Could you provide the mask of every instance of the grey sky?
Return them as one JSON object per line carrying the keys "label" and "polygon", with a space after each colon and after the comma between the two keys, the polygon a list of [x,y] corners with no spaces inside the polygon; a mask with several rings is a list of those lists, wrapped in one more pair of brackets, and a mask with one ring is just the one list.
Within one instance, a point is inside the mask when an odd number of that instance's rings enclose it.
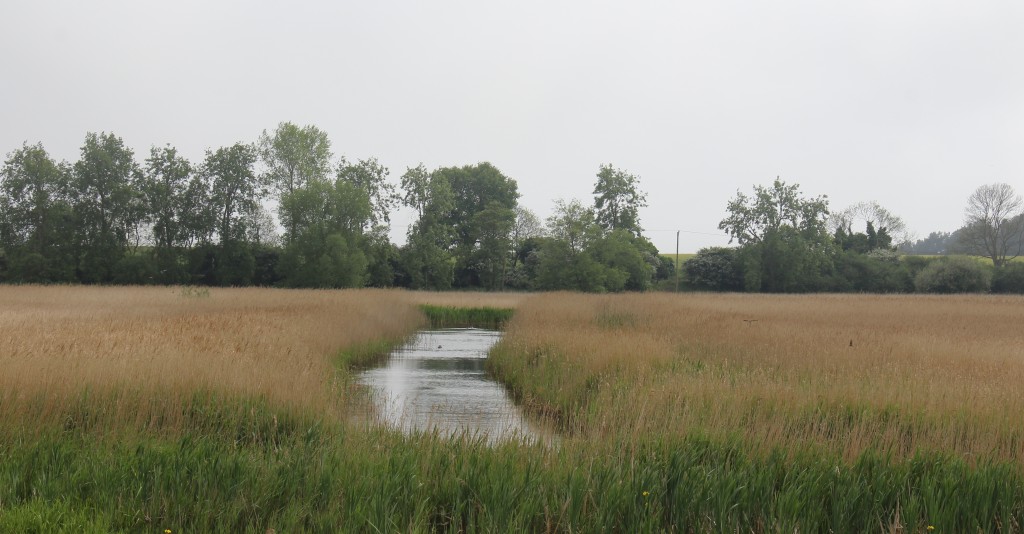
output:
{"label": "grey sky", "polygon": [[[490,1],[368,2],[3,1],[0,12],[0,153],[39,141],[58,159],[75,160],[86,131],[111,131],[124,138],[142,161],[152,145],[172,144],[196,162],[206,149],[252,140],[281,121],[316,125],[330,134],[335,153],[352,159],[377,156],[396,180],[406,167],[423,162],[430,168],[489,161],[520,183],[521,202],[544,218],[557,198],[590,200],[598,165],[608,162],[639,175],[651,205],[640,214],[651,239],[663,251],[674,250],[674,229],[715,234],[728,199],[779,176],[810,195],[827,194],[834,209],[873,199],[905,219],[917,234],[958,228],[967,196],[980,184],[1004,181],[1024,192],[1024,2],[867,1],[849,2]],[[683,233],[682,251],[728,242],[724,236]],[[396,217],[394,234],[404,234],[407,212]]]}

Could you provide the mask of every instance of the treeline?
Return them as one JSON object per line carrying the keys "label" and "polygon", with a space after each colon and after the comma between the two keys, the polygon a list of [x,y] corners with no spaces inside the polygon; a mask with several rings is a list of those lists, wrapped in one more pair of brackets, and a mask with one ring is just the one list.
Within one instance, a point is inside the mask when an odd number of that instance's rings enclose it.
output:
{"label": "treeline", "polygon": [[[202,162],[190,162],[171,146],[153,147],[142,162],[114,133],[87,134],[77,162],[56,162],[39,143],[9,152],[0,172],[0,281],[10,283],[169,284],[338,288],[371,286],[431,289],[643,291],[651,288],[757,292],[1024,292],[1024,263],[1013,262],[1024,242],[1024,201],[1006,184],[983,185],[968,200],[965,226],[952,234],[935,233],[914,244],[901,219],[872,201],[832,212],[825,197],[804,198],[796,186],[778,180],[730,200],[719,227],[739,246],[705,249],[678,268],[644,237],[638,213],[647,203],[636,176],[607,164],[599,167],[590,202],[556,200],[552,216],[543,221],[519,204],[518,184],[489,163],[429,170],[422,165],[408,168],[395,183],[377,159],[350,161],[334,155],[327,134],[312,125],[302,127],[286,122],[255,140],[207,151]],[[389,242],[390,216],[401,205],[415,210],[417,217],[401,247]],[[974,258],[931,259],[899,254],[898,250],[955,252],[988,258],[990,264]],[[275,214],[263,206],[276,202]]]}
{"label": "treeline", "polygon": [[[874,203],[859,204],[837,213],[830,213],[826,197],[804,198],[797,187],[776,179],[771,186],[755,186],[753,196],[740,193],[727,205],[727,217],[718,225],[740,246],[707,248],[683,264],[688,289],[716,291],[791,292],[952,293],[979,292],[1024,293],[1024,263],[1012,261],[1020,254],[1024,222],[1022,199],[1006,184],[983,185],[968,200],[965,226],[953,234],[934,234],[912,245],[901,219]],[[929,257],[900,254],[898,244],[907,249],[941,241],[954,244],[960,256]],[[863,223],[863,230],[857,232],[853,226],[855,220]],[[905,239],[902,243],[894,243],[894,233]]]}
{"label": "treeline", "polygon": [[[208,150],[202,162],[190,162],[171,146],[154,147],[141,163],[119,137],[111,133],[87,134],[76,162],[56,162],[41,144],[27,144],[8,154],[0,174],[0,281],[11,283],[172,284],[340,288],[369,286],[438,289],[454,288],[605,291],[644,290],[673,275],[673,267],[642,234],[637,211],[646,203],[635,176],[606,164],[599,169],[592,204],[560,202],[545,226],[532,212],[518,205],[517,182],[488,163],[428,170],[421,165],[407,169],[397,184],[389,180],[389,170],[372,158],[354,162],[334,157],[327,134],[315,127],[282,123],[272,132],[264,131],[257,141]],[[407,243],[400,248],[388,240],[390,214],[401,204],[415,209],[419,217],[408,230]],[[276,200],[276,214],[268,213],[263,204]]]}

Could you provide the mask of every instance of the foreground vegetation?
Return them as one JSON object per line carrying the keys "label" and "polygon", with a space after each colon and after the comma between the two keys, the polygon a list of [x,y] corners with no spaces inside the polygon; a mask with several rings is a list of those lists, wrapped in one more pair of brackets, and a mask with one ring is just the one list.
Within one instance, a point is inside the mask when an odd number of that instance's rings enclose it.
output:
{"label": "foreground vegetation", "polygon": [[[124,289],[18,287],[2,289],[0,360],[5,369],[0,390],[0,532],[231,531],[460,531],[473,530],[588,531],[927,531],[1017,531],[1024,527],[1024,443],[1018,423],[1024,399],[1017,386],[1024,377],[1020,299],[984,297],[800,297],[639,295],[606,297],[559,294],[532,296],[359,291]],[[427,323],[426,310],[456,307],[517,309],[489,363],[527,408],[562,430],[558,446],[405,435],[366,423],[364,394],[353,382],[353,367],[370,364],[392,345]]]}

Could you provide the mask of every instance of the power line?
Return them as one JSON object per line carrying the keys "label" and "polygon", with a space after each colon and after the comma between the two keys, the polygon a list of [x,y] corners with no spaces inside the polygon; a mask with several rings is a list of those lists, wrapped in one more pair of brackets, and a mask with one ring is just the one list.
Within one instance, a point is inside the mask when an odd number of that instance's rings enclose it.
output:
{"label": "power line", "polygon": [[726,233],[717,233],[697,231],[686,230],[668,229],[644,229],[644,232],[679,232],[691,234],[728,237],[730,235]]}

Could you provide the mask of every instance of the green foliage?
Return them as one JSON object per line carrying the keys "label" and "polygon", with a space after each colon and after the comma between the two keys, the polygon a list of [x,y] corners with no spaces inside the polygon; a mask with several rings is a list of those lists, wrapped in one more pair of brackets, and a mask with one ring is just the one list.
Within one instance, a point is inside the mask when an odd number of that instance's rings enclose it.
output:
{"label": "green foliage", "polygon": [[827,288],[826,274],[831,271],[834,251],[830,242],[826,239],[822,241],[813,241],[792,227],[784,226],[774,231],[766,233],[763,240],[756,244],[749,243],[740,248],[740,258],[744,276],[744,286],[747,291],[778,292],[776,293],[819,291]]}
{"label": "green foliage", "polygon": [[589,247],[591,243],[602,235],[602,230],[596,221],[594,211],[586,207],[576,199],[569,202],[560,199],[555,201],[554,213],[546,220],[551,238],[565,242],[573,252],[581,252]]}
{"label": "green foliage", "polygon": [[251,248],[247,243],[235,241],[229,241],[218,247],[214,260],[215,264],[212,285],[233,286],[246,286],[251,285],[255,272],[255,260]]}
{"label": "green foliage", "polygon": [[467,308],[450,306],[421,305],[420,308],[426,316],[432,328],[453,328],[470,327],[492,329],[496,330],[502,328],[506,322],[510,320],[514,312],[513,309],[488,307]]}
{"label": "green foliage", "polygon": [[310,231],[302,234],[286,246],[280,262],[280,269],[284,276],[284,284],[291,287],[341,288],[362,286],[367,267],[366,257],[356,244],[354,237],[347,237],[340,233],[331,233],[325,236]]}
{"label": "green foliage", "polygon": [[66,165],[55,163],[40,144],[25,146],[9,154],[0,173],[0,249],[5,250],[8,260],[7,278],[12,281],[36,283],[53,281],[65,282],[74,280],[76,259],[72,245],[76,229],[74,214],[71,203],[70,170]]}
{"label": "green foliage", "polygon": [[516,182],[487,162],[471,166],[442,168],[432,172],[432,179],[448,183],[451,193],[450,210],[438,213],[437,222],[447,228],[452,240],[447,248],[455,261],[453,285],[457,287],[480,287],[499,288],[503,280],[503,272],[511,260],[511,247],[510,236],[515,218],[514,210],[519,196]]}
{"label": "green foliage", "polygon": [[837,254],[834,261],[835,273],[832,290],[837,291],[871,292],[878,293],[900,293],[913,291],[913,280],[907,267],[901,263],[896,253],[885,249],[877,249],[869,253],[863,254],[850,250]]}
{"label": "green foliage", "polygon": [[[265,171],[261,178],[264,183],[272,185],[279,199],[313,182],[325,182],[330,172],[330,161],[331,155],[330,142],[326,133],[311,125],[300,127],[290,122],[281,122],[272,134],[264,130],[257,144],[259,156],[265,167]],[[282,202],[281,218],[286,229],[288,240],[297,234],[295,218],[298,213],[284,209]]]}
{"label": "green foliage", "polygon": [[103,283],[112,281],[114,267],[124,254],[130,238],[139,232],[139,226],[146,216],[139,186],[141,172],[130,149],[126,147],[122,139],[112,134],[88,133],[81,149],[81,157],[75,164],[72,184],[73,206],[80,249],[78,272],[80,279],[87,283]]}
{"label": "green foliage", "polygon": [[645,238],[635,236],[627,230],[615,230],[593,243],[587,251],[594,260],[605,267],[611,272],[622,273],[626,275],[620,286],[616,281],[614,286],[608,281],[606,288],[610,291],[644,291],[649,289],[655,273],[656,264],[652,264],[652,260],[657,262],[657,257],[649,251],[655,250]]}
{"label": "green foliage", "polygon": [[366,285],[372,287],[395,287],[397,272],[399,265],[399,248],[391,243],[384,227],[377,227],[365,236],[363,248],[364,248],[367,261],[367,268]]}
{"label": "green foliage", "polygon": [[593,210],[587,208],[577,201],[566,202],[558,200],[553,215],[547,219],[551,237],[536,240],[536,265],[531,267],[536,276],[536,288],[550,290],[571,290],[593,292],[643,291],[650,288],[656,272],[661,263],[655,247],[644,237],[635,235],[626,230],[616,230],[605,233],[595,220]]}
{"label": "green foliage", "polygon": [[863,233],[853,233],[850,227],[838,227],[834,235],[834,239],[837,246],[844,251],[852,251],[864,254],[874,250],[883,249],[892,249],[892,238],[884,226],[876,230],[872,222],[868,221],[866,224],[866,231]]}
{"label": "green foliage", "polygon": [[419,222],[410,229],[407,244],[400,250],[400,262],[404,270],[404,276],[409,287],[415,289],[430,289],[443,290],[452,288],[454,273],[454,259],[446,246],[448,234],[445,227],[436,225],[422,227]]}
{"label": "green foliage", "polygon": [[387,181],[389,170],[378,162],[376,158],[372,158],[365,160],[360,160],[355,163],[350,163],[343,159],[338,167],[337,176],[338,180],[346,183],[358,189],[365,195],[370,206],[370,210],[367,216],[367,224],[371,226],[390,223],[390,212],[397,206],[400,199],[395,190],[395,186]]}
{"label": "green foliage", "polygon": [[175,283],[184,279],[181,253],[202,231],[198,227],[200,217],[206,214],[206,188],[194,173],[191,165],[185,158],[178,155],[176,149],[168,146],[161,149],[153,148],[147,161],[140,186],[148,219],[152,222],[153,252],[158,273],[155,280],[164,283]]}
{"label": "green foliage", "polygon": [[129,285],[148,285],[156,283],[159,274],[156,263],[152,257],[142,254],[128,254],[119,259],[114,268],[112,282],[116,284]]}
{"label": "green foliage", "polygon": [[740,193],[727,204],[728,216],[719,223],[719,228],[728,232],[731,237],[739,242],[741,249],[741,261],[745,288],[749,291],[782,292],[816,291],[826,287],[825,274],[831,271],[834,245],[826,230],[826,220],[829,215],[827,197],[805,199],[800,194],[798,185],[789,185],[776,178],[771,187],[755,186],[753,198]]}
{"label": "green foliage", "polygon": [[993,293],[1005,293],[1024,294],[1024,263],[1016,262],[1010,262],[995,270],[991,289]]}
{"label": "green foliage", "polygon": [[538,289],[549,290],[566,290],[592,292],[622,291],[629,274],[620,270],[610,269],[598,262],[587,251],[575,252],[567,241],[550,238],[543,241],[537,253],[536,282]]}
{"label": "green foliage", "polygon": [[478,234],[476,246],[467,259],[466,267],[474,280],[463,283],[491,290],[503,289],[505,274],[512,262],[512,244],[510,236],[515,220],[515,212],[497,202],[491,202],[486,208],[475,214],[472,222]]}
{"label": "green foliage", "polygon": [[639,219],[639,209],[646,206],[646,194],[639,190],[639,178],[622,170],[617,169],[610,165],[601,165],[598,173],[594,191],[595,222],[605,231],[610,232],[617,230],[625,231],[639,237],[642,231]]}
{"label": "green foliage", "polygon": [[703,248],[695,256],[683,262],[683,269],[686,275],[687,284],[694,289],[708,291],[739,291],[743,289],[743,281],[739,253],[739,249],[720,247]]}
{"label": "green foliage", "polygon": [[264,196],[263,183],[257,181],[253,168],[258,155],[252,146],[237,143],[235,145],[207,152],[202,172],[210,186],[210,205],[215,207],[213,214],[217,233],[222,247],[231,242],[245,242],[247,226],[252,224],[254,214],[258,213],[259,203]]}
{"label": "green foliage", "polygon": [[913,278],[916,291],[924,293],[969,293],[988,292],[991,286],[992,276],[991,269],[983,265],[976,260],[968,257],[952,256],[931,262]]}

